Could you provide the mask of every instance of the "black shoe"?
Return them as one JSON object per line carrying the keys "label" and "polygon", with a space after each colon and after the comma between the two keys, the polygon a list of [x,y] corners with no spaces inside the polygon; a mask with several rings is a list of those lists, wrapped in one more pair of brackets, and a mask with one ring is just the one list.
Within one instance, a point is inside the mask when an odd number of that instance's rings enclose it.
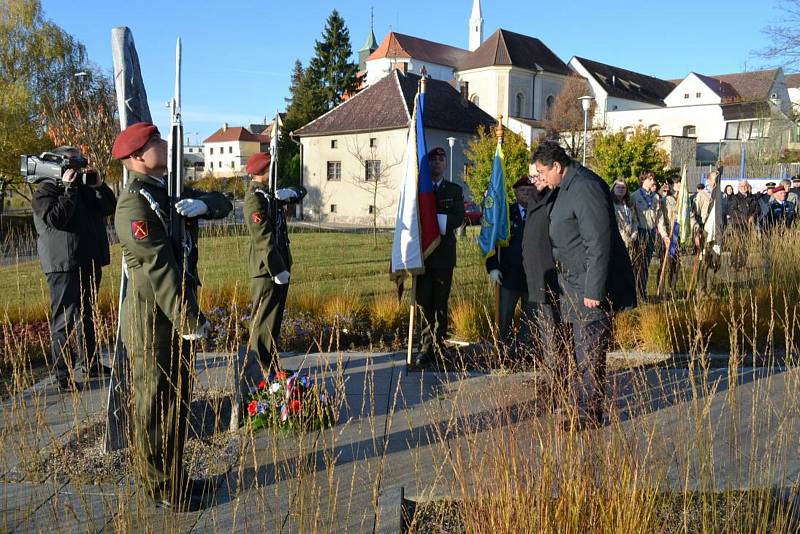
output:
{"label": "black shoe", "polygon": [[166,495],[164,494],[155,496],[155,503],[156,507],[164,509],[168,511],[180,513],[189,513],[199,511],[207,507],[211,502],[217,486],[209,479],[202,479],[200,480],[191,480],[185,493],[175,496]]}
{"label": "black shoe", "polygon": [[435,358],[432,354],[428,353],[418,353],[411,363],[408,367],[408,371],[420,371],[433,368],[435,365]]}
{"label": "black shoe", "polygon": [[85,376],[87,378],[110,377],[112,372],[112,368],[99,363],[94,365],[86,371]]}

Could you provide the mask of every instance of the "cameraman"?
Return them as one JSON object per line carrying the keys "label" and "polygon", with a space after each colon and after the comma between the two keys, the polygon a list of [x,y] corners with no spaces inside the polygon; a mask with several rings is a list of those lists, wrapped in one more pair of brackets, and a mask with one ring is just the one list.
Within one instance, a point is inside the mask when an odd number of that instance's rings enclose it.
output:
{"label": "cameraman", "polygon": [[[90,378],[110,374],[110,369],[102,364],[96,352],[96,339],[93,318],[94,305],[101,279],[101,267],[110,264],[109,246],[105,226],[105,217],[113,215],[117,203],[112,191],[93,169],[78,169],[71,167],[65,170],[60,180],[48,179],[42,180],[32,198],[33,217],[38,236],[37,243],[38,253],[48,284],[51,301],[50,325],[52,358],[59,390],[63,392],[70,389],[70,370],[73,365],[73,353],[69,343],[74,342],[83,363],[86,376]],[[73,163],[83,159],[79,148],[63,146],[53,151]]]}

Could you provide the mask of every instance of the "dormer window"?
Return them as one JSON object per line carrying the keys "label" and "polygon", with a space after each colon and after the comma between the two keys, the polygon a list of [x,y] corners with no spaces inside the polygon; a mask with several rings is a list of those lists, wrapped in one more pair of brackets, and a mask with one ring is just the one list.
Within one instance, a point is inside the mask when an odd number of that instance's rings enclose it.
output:
{"label": "dormer window", "polygon": [[684,99],[689,99],[690,97],[689,93],[685,93],[684,95]]}
{"label": "dormer window", "polygon": [[701,92],[697,92],[695,96],[697,97],[695,98],[701,98]]}

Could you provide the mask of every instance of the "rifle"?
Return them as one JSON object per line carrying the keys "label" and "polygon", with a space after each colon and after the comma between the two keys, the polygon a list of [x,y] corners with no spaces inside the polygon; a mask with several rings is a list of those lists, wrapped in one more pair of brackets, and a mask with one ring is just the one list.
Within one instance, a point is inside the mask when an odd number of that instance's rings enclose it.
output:
{"label": "rifle", "polygon": [[[177,38],[176,49],[175,93],[169,104],[171,112],[171,124],[168,145],[168,160],[169,164],[167,182],[167,190],[170,204],[169,233],[175,249],[176,257],[181,259],[184,273],[184,284],[190,278],[189,267],[189,257],[191,249],[190,237],[186,231],[184,218],[175,210],[175,204],[180,201],[183,193],[183,127],[181,113],[181,60],[182,50],[180,38]],[[184,286],[184,290],[188,289]]]}

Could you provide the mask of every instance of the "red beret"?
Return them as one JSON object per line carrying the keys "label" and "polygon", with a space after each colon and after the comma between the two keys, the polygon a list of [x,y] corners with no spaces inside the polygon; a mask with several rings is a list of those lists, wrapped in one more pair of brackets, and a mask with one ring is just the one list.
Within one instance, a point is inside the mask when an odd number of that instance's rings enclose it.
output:
{"label": "red beret", "polygon": [[160,134],[158,128],[151,123],[141,122],[132,125],[128,127],[117,136],[112,148],[112,158],[119,160],[124,159],[143,147],[150,139],[154,135]]}
{"label": "red beret", "polygon": [[528,176],[524,176],[515,182],[512,187],[515,189],[519,187],[521,187],[528,186],[533,187],[534,185]]}
{"label": "red beret", "polygon": [[271,154],[259,152],[252,155],[247,161],[245,169],[248,174],[255,175],[264,175],[268,168],[271,161]]}

